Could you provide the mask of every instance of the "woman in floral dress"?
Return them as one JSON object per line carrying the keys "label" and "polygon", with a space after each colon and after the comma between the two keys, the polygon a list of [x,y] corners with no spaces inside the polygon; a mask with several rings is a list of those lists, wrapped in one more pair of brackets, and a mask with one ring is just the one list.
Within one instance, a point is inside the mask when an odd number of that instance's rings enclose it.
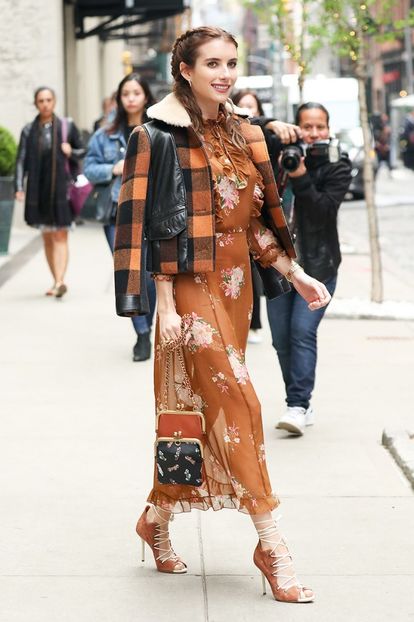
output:
{"label": "woman in floral dress", "polygon": [[[266,466],[260,405],[249,378],[245,363],[245,351],[252,310],[252,293],[249,252],[268,270],[275,268],[288,277],[314,310],[329,303],[329,295],[323,285],[307,276],[292,259],[294,251],[283,217],[263,136],[260,130],[238,115],[228,97],[237,76],[237,44],[232,36],[221,29],[202,27],[188,32],[177,39],[172,52],[173,93],[147,111],[154,127],[172,137],[177,160],[185,183],[186,213],[186,243],[180,247],[179,236],[158,241],[159,266],[154,267],[158,299],[157,352],[155,359],[155,395],[157,410],[162,409],[165,383],[165,355],[160,344],[180,336],[182,315],[189,319],[184,350],[186,367],[197,402],[206,419],[207,439],[204,451],[205,479],[200,487],[160,484],[156,478],[145,509],[137,524],[137,533],[152,548],[158,571],[184,574],[187,565],[173,552],[168,533],[168,522],[171,514],[198,509],[234,508],[251,516],[260,538],[253,559],[269,582],[275,599],[290,602],[311,602],[314,593],[298,583],[287,547],[270,513],[279,503],[272,492]],[[154,199],[153,195],[164,181],[157,165],[157,145],[150,140],[151,128],[143,126],[134,131],[129,141],[118,213],[115,255],[117,310],[122,316],[145,312],[145,293],[141,289],[141,246],[145,206],[148,196],[152,197],[152,213],[145,215],[149,237],[153,240],[153,222],[165,197]],[[261,211],[265,209],[272,215],[274,232],[266,227]],[[186,387],[178,385],[177,394],[183,402],[190,402]],[[187,252],[184,270],[180,248]],[[168,223],[173,226],[179,216],[175,213]],[[170,215],[175,205],[169,204],[165,211]]]}

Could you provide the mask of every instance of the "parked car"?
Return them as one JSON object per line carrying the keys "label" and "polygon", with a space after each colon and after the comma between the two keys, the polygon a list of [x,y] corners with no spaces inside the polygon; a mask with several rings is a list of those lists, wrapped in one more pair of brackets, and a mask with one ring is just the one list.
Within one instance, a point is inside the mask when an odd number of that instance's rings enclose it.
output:
{"label": "parked car", "polygon": [[[345,198],[349,200],[356,199],[364,199],[363,170],[364,155],[363,140],[363,135],[361,126],[356,128],[339,131],[336,135],[340,142],[342,149],[347,152],[352,164],[352,172],[351,170],[352,180],[348,192]],[[374,178],[378,169],[378,164],[373,141],[370,151],[370,156],[372,160],[374,169]]]}

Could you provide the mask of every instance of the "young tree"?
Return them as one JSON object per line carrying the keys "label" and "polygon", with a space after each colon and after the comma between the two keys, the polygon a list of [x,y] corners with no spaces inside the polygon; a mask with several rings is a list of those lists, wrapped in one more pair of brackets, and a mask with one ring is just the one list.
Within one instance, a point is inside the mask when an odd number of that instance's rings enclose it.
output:
{"label": "young tree", "polygon": [[313,21],[311,17],[314,0],[301,0],[301,2],[295,2],[291,0],[246,0],[245,4],[257,13],[262,21],[269,24],[269,33],[280,41],[284,49],[296,63],[298,68],[298,83],[300,94],[300,99],[302,100],[303,87],[306,76],[309,72],[313,61],[322,44],[318,39],[310,36],[310,31]]}
{"label": "young tree", "polygon": [[[364,165],[363,172],[365,197],[368,219],[371,265],[371,300],[375,302],[383,302],[383,290],[381,256],[377,215],[375,203],[374,178],[373,164],[370,155],[372,148],[372,137],[369,123],[366,90],[366,85],[370,55],[370,45],[372,41],[398,40],[404,38],[404,27],[414,22],[412,13],[404,20],[393,20],[393,9],[400,5],[401,0],[321,0],[311,3],[307,1],[287,0],[251,0],[262,14],[272,13],[279,15],[278,28],[282,40],[287,40],[288,34],[284,17],[287,11],[294,12],[297,5],[307,6],[312,12],[312,23],[307,23],[307,31],[315,43],[313,58],[322,45],[328,45],[340,56],[349,58],[353,73],[358,81],[359,94],[360,121],[363,134],[364,148]],[[305,67],[309,71],[309,62]]]}
{"label": "young tree", "polygon": [[366,86],[372,41],[393,41],[404,38],[404,29],[414,21],[411,13],[406,19],[394,20],[395,9],[401,7],[401,0],[322,0],[321,5],[322,12],[320,24],[313,29],[313,35],[322,38],[337,49],[339,55],[350,59],[354,74],[358,81],[360,117],[364,143],[364,166],[363,171],[365,198],[368,218],[371,264],[371,300],[375,302],[383,302],[383,290],[381,256],[377,215],[375,200],[373,163],[370,154],[372,147],[372,137],[369,123],[366,90]]}

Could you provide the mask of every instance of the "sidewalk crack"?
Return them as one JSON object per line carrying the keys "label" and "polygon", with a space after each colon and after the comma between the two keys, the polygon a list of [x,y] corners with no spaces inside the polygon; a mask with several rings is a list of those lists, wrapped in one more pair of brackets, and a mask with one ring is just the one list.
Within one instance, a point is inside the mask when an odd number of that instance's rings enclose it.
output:
{"label": "sidewalk crack", "polygon": [[200,560],[201,576],[203,593],[204,609],[204,621],[209,622],[208,594],[207,593],[207,584],[205,568],[205,562],[203,544],[202,538],[201,517],[201,512],[197,512],[197,521],[198,539],[200,555]]}

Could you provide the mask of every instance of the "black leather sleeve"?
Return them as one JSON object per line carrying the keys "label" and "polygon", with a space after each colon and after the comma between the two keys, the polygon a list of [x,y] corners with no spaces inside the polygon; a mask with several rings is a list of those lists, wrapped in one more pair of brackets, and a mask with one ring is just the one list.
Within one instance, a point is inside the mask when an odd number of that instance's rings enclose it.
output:
{"label": "black leather sleeve", "polygon": [[86,153],[86,149],[85,148],[79,131],[73,120],[70,120],[69,128],[68,133],[68,141],[72,148],[72,154],[70,160],[76,162],[84,157]]}
{"label": "black leather sleeve", "polygon": [[16,162],[14,183],[15,187],[15,192],[24,191],[24,179],[26,171],[26,163],[27,143],[30,130],[32,124],[27,124],[23,129],[21,133],[18,149]]}

